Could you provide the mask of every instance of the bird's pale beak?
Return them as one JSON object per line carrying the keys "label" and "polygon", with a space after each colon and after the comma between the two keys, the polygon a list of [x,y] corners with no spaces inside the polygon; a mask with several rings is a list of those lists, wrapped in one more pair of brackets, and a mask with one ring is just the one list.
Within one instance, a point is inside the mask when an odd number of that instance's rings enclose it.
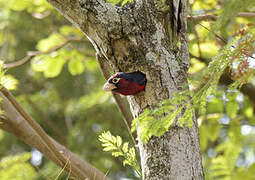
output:
{"label": "bird's pale beak", "polygon": [[113,91],[111,90],[116,89],[116,86],[115,85],[108,82],[107,81],[104,85],[103,90],[106,91]]}

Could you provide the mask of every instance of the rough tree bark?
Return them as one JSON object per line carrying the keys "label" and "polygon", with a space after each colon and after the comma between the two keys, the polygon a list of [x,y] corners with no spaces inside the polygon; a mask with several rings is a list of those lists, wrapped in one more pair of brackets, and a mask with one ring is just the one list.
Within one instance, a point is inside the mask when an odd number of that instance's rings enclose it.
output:
{"label": "rough tree bark", "polygon": [[[140,71],[146,74],[147,81],[146,90],[138,95],[128,97],[133,116],[136,117],[147,107],[152,107],[161,100],[171,98],[174,92],[181,90],[186,81],[186,75],[188,67],[189,55],[186,40],[186,0],[172,0],[172,14],[171,18],[173,27],[177,28],[179,32],[180,42],[180,48],[171,49],[172,45],[168,35],[164,28],[162,11],[159,11],[159,6],[152,0],[138,0],[132,3],[128,3],[121,7],[115,6],[102,0],[47,0],[53,6],[82,31],[83,31],[93,44],[99,56],[103,57],[112,67],[116,71],[131,72],[136,71]],[[143,179],[149,180],[170,179],[194,179],[198,180],[204,178],[199,145],[198,127],[194,115],[192,128],[180,127],[175,123],[162,137],[152,137],[147,144],[139,142]]]}

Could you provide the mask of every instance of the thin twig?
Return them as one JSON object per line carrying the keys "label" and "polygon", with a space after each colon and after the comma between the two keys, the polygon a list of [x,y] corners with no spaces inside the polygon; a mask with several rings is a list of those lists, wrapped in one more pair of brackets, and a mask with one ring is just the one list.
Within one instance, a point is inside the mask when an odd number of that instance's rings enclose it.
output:
{"label": "thin twig", "polygon": [[193,58],[197,59],[202,62],[204,62],[207,66],[209,64],[210,60],[211,59],[207,59],[201,56],[195,56],[194,54],[190,53],[189,54],[191,58]]}
{"label": "thin twig", "polygon": [[[214,15],[208,14],[202,14],[204,15],[192,16],[187,16],[187,19],[190,21],[216,21],[218,17]],[[241,12],[237,14],[236,17],[247,17],[245,18],[255,17],[255,13],[251,12]]]}
{"label": "thin twig", "polygon": [[40,175],[41,174],[45,180],[52,180],[50,178],[46,176],[38,166],[34,165],[33,167],[37,170],[37,173],[38,171]]}
{"label": "thin twig", "polygon": [[202,54],[202,53],[201,49],[199,36],[197,31],[194,27],[194,33],[196,38],[198,49],[199,55],[201,58]]}
{"label": "thin twig", "polygon": [[[227,40],[226,40],[222,37],[216,33],[212,31],[208,28],[200,23],[198,23],[198,24],[207,30],[212,33],[226,45],[228,44]],[[249,57],[253,59],[255,59],[252,55],[250,55],[245,52],[242,53]],[[237,48],[236,47],[232,45],[231,47],[233,48]]]}
{"label": "thin twig", "polygon": [[84,39],[73,38],[69,38],[71,39],[68,39],[63,43],[50,49],[46,51],[40,52],[42,51],[29,51],[27,52],[27,56],[26,56],[19,60],[15,62],[6,64],[3,64],[2,68],[4,69],[8,69],[17,67],[22,65],[29,61],[36,56],[46,54],[48,54],[59,50],[68,44],[68,43],[73,42],[77,42],[84,41]]}
{"label": "thin twig", "polygon": [[203,25],[199,23],[197,23],[209,32],[213,33],[213,35],[214,35],[219,39],[226,45],[228,44],[227,40],[226,40],[222,37],[216,33],[210,30],[210,29]]}
{"label": "thin twig", "polygon": [[58,174],[56,178],[55,176],[55,179],[53,180],[57,180],[58,178],[59,176],[60,178],[60,176],[63,172],[65,168],[66,168],[69,163],[69,159],[68,158],[64,166]]}

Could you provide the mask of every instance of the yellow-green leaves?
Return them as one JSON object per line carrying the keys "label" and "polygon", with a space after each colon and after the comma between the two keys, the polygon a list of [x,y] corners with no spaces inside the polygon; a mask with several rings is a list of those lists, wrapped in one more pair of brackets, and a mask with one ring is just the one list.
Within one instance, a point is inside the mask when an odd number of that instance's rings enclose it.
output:
{"label": "yellow-green leaves", "polygon": [[121,2],[121,4],[122,6],[128,2],[132,2],[135,0],[106,0],[109,2],[113,4],[113,5],[117,4]]}
{"label": "yellow-green leaves", "polygon": [[[58,76],[60,73],[64,65],[67,60],[67,57],[65,57],[69,54],[63,50],[62,51],[58,51],[50,53],[51,54],[46,54],[35,57],[32,62],[32,69],[36,71],[43,72],[44,72],[44,76],[48,78],[52,78]],[[45,39],[42,39],[37,45],[37,49],[42,52],[45,52],[51,49],[56,47],[61,44],[65,42],[65,38],[59,34],[54,33]]]}
{"label": "yellow-green leaves", "polygon": [[0,78],[0,84],[4,86],[6,86],[4,87],[10,90],[14,90],[16,89],[18,84],[18,80],[13,76],[8,74],[9,75],[5,75],[1,77]]}
{"label": "yellow-green leaves", "polygon": [[[137,130],[138,135],[141,140],[145,142],[149,140],[152,135],[159,136],[163,135],[169,128],[172,123],[177,119],[178,119],[177,123],[181,126],[185,125],[188,127],[192,126],[192,119],[194,116],[194,108],[199,109],[200,114],[206,114],[206,105],[208,104],[209,113],[220,112],[224,112],[224,107],[223,100],[210,95],[216,94],[217,86],[219,80],[224,71],[230,64],[230,58],[236,53],[237,49],[233,48],[233,45],[241,38],[240,36],[231,41],[210,63],[207,69],[207,74],[205,74],[205,85],[197,90],[197,92],[192,95],[188,91],[178,92],[174,94],[172,99],[167,100],[163,101],[157,105],[154,109],[147,109],[136,119],[132,123],[132,131]],[[234,118],[236,116],[238,109],[238,103],[234,101],[234,97],[232,98],[229,94],[228,96],[231,103],[227,103],[226,108],[227,114],[230,118]],[[211,136],[211,140],[212,139],[216,138],[220,127],[216,127],[211,130],[216,132],[216,136]]]}
{"label": "yellow-green leaves", "polygon": [[236,99],[237,95],[237,93],[232,92],[228,92],[230,93],[227,93],[226,111],[227,115],[231,118],[235,118],[238,112],[239,108],[239,104]]}
{"label": "yellow-green leaves", "polygon": [[214,30],[217,29],[219,29],[223,27],[228,23],[226,22],[233,20],[236,15],[240,12],[244,11],[254,6],[255,5],[255,1],[253,0],[246,0],[242,1],[238,0],[228,0],[224,2],[226,3],[225,4],[223,10],[222,8],[222,12],[220,15],[217,19],[216,23],[214,25]]}
{"label": "yellow-green leaves", "polygon": [[7,72],[4,70],[2,70],[3,62],[4,61],[0,61],[0,85],[2,85],[6,87],[6,88],[10,90],[14,90],[16,89],[18,84],[18,80],[13,76],[8,74],[9,75],[4,74]]}
{"label": "yellow-green leaves", "polygon": [[8,0],[8,2],[5,0],[0,0],[0,4],[3,3],[4,7],[8,9],[10,9],[16,11],[22,11],[26,10],[31,13],[32,12],[36,12],[40,13],[43,12],[48,9],[52,8],[46,1],[42,0]]}
{"label": "yellow-green leaves", "polygon": [[236,169],[236,163],[239,156],[242,151],[242,147],[240,143],[241,139],[238,138],[241,137],[240,126],[231,126],[229,132],[229,137],[230,139],[219,145],[216,149],[216,153],[222,154],[212,159],[209,168],[210,172],[208,175],[208,179],[216,179],[220,178],[227,179],[232,179],[232,177],[236,172],[235,167]]}
{"label": "yellow-green leaves", "polygon": [[21,11],[28,7],[29,7],[29,6],[31,2],[31,0],[9,0],[7,4],[10,4],[7,6],[13,10],[17,11]]}
{"label": "yellow-green leaves", "polygon": [[48,38],[43,39],[38,42],[37,46],[36,46],[38,50],[43,52],[48,50],[61,44],[65,42],[65,38],[61,35],[56,33],[51,34]]}
{"label": "yellow-green leaves", "polygon": [[45,55],[37,56],[32,62],[32,69],[36,71],[43,72],[45,77],[50,78],[51,78],[55,77],[59,75],[64,65],[67,60],[63,55],[57,53],[53,53],[50,55]]}
{"label": "yellow-green leaves", "polygon": [[140,169],[137,162],[136,157],[136,155],[134,147],[129,148],[128,146],[129,146],[128,142],[124,142],[126,143],[122,144],[122,138],[119,136],[114,136],[108,131],[103,133],[99,136],[99,141],[103,142],[102,143],[103,149],[105,151],[110,151],[112,152],[112,156],[117,157],[121,156],[124,158],[123,163],[124,167],[125,165],[129,165],[133,167],[140,176],[141,174]]}
{"label": "yellow-green leaves", "polygon": [[193,107],[192,102],[189,95],[189,91],[185,90],[187,91],[177,92],[173,95],[173,98],[164,100],[162,102],[158,103],[155,109],[145,109],[143,113],[137,118],[132,122],[132,130],[133,132],[136,128],[139,137],[143,142],[147,142],[151,136],[155,135],[156,136],[160,136],[164,134],[169,128],[177,118],[179,118],[178,119],[177,123],[181,126],[191,127],[192,125],[192,120],[194,115],[194,111]]}
{"label": "yellow-green leaves", "polygon": [[85,67],[84,66],[82,59],[71,59],[68,64],[68,68],[69,72],[73,75],[78,75],[82,73],[83,73]]}
{"label": "yellow-green leaves", "polygon": [[47,63],[46,70],[44,72],[45,77],[49,77],[50,78],[55,77],[59,75],[66,61],[66,59],[65,59],[60,56],[55,56],[57,57],[47,58]]}
{"label": "yellow-green leaves", "polygon": [[[36,56],[32,61],[32,68],[34,71],[43,72],[45,77],[49,78],[53,78],[59,75],[61,72],[66,62],[68,62],[68,68],[69,72],[73,75],[78,75],[84,72],[85,67],[84,66],[84,57],[82,54],[75,50],[67,50],[63,48],[57,51],[54,51],[48,54],[47,53],[39,56]],[[62,44],[66,41],[64,37],[58,34],[53,34],[48,38],[41,40],[37,45],[38,50],[42,51],[40,52],[45,52],[52,49],[52,48],[56,48]]]}
{"label": "yellow-green leaves", "polygon": [[[3,130],[0,130],[0,142],[4,137],[4,135]],[[0,123],[1,125],[1,120]]]}
{"label": "yellow-green leaves", "polygon": [[205,151],[209,142],[214,142],[218,139],[220,131],[222,127],[222,126],[219,122],[220,118],[222,118],[222,117],[221,113],[213,113],[215,114],[210,114],[202,116],[198,119],[201,121],[201,124],[199,128],[200,136],[200,142],[201,150],[204,151]]}
{"label": "yellow-green leaves", "polygon": [[13,179],[18,180],[22,180],[26,179],[27,180],[31,180],[36,179],[37,175],[38,176],[36,171],[35,170],[30,164],[29,162],[28,162],[31,157],[30,153],[25,153],[19,155],[6,157],[1,160],[0,163],[0,179],[5,180],[9,180]]}

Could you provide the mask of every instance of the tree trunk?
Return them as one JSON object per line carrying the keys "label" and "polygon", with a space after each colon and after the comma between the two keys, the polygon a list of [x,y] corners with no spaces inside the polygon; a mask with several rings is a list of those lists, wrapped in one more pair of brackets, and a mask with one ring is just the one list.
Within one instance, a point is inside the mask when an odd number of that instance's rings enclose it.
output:
{"label": "tree trunk", "polygon": [[[98,55],[104,58],[112,67],[116,71],[129,72],[140,71],[146,74],[147,81],[146,90],[138,95],[128,97],[132,113],[135,119],[146,108],[151,108],[159,102],[165,99],[171,98],[174,92],[182,89],[187,80],[187,73],[189,58],[188,48],[186,40],[186,0],[175,0],[171,1],[171,8],[172,36],[178,35],[180,40],[180,47],[176,48],[169,39],[169,35],[163,23],[164,15],[159,9],[160,5],[151,0],[138,0],[132,3],[128,3],[121,7],[114,6],[102,0],[48,0],[54,7],[60,11],[63,15],[84,32],[94,45]],[[147,144],[139,141],[143,179],[157,180],[162,179],[181,179],[185,180],[190,179],[204,179],[199,144],[199,139],[197,123],[194,115],[192,128],[181,127],[176,123],[170,127],[169,131],[160,137],[152,137]]]}

